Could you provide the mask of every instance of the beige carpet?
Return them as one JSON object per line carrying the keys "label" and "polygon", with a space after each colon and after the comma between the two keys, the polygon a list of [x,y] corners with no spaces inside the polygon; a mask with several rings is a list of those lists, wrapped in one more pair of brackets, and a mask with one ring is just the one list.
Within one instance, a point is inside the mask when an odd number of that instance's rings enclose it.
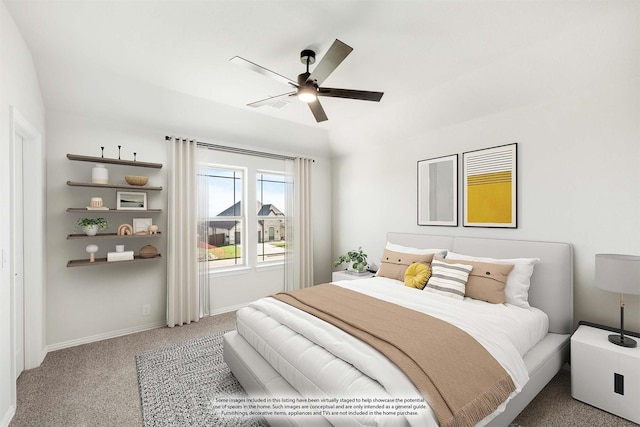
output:
{"label": "beige carpet", "polygon": [[[40,368],[23,372],[17,383],[18,403],[16,414],[10,424],[11,427],[142,426],[140,398],[137,379],[135,355],[144,351],[234,328],[235,312],[202,319],[197,323],[182,327],[161,328],[53,352],[49,353]],[[547,427],[590,426],[627,427],[635,424],[574,400],[570,397],[570,373],[563,369],[514,422],[523,427],[543,426]]]}

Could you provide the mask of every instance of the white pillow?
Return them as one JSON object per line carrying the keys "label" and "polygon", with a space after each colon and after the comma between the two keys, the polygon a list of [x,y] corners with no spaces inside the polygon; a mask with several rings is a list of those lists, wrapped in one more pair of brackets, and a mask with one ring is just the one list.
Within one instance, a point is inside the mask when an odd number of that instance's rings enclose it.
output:
{"label": "white pillow", "polygon": [[525,308],[530,308],[528,301],[528,290],[530,286],[530,280],[534,267],[541,260],[538,258],[527,258],[499,259],[484,257],[478,257],[450,252],[448,252],[445,258],[455,260],[485,262],[499,264],[513,264],[515,268],[508,274],[505,290],[506,303]]}
{"label": "white pillow", "polygon": [[432,273],[425,286],[424,291],[432,292],[459,300],[463,300],[465,295],[466,284],[470,273],[473,268],[473,265],[457,264],[451,264],[439,261],[434,259],[431,264]]}
{"label": "white pillow", "polygon": [[410,254],[418,255],[433,254],[438,257],[444,258],[447,252],[447,249],[422,249],[404,246],[397,244],[387,242],[385,248],[392,251]]}

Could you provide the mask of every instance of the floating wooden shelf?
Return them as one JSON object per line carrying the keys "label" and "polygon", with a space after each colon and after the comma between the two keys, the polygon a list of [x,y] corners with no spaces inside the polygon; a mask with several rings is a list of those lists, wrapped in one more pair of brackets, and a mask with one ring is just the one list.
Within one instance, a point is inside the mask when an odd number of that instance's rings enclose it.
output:
{"label": "floating wooden shelf", "polygon": [[142,167],[161,169],[164,166],[160,163],[155,163],[135,161],[108,158],[88,156],[71,154],[67,154],[67,158],[70,160],[90,162],[94,163],[113,164]]}
{"label": "floating wooden shelf", "polygon": [[159,254],[154,257],[150,258],[143,258],[136,255],[133,260],[123,261],[117,261],[107,262],[106,258],[96,258],[94,262],[90,262],[89,259],[73,260],[68,261],[67,266],[68,267],[92,266],[110,264],[108,265],[126,264],[140,262],[155,261],[162,260],[162,256],[163,255]]}
{"label": "floating wooden shelf", "polygon": [[100,214],[101,213],[137,213],[141,214],[148,213],[161,213],[163,209],[157,209],[135,210],[118,209],[100,210],[90,210],[86,208],[67,208],[66,212],[96,213]]}
{"label": "floating wooden shelf", "polygon": [[152,238],[159,237],[163,234],[159,231],[157,234],[135,235],[119,235],[116,233],[99,233],[93,236],[91,236],[84,234],[69,234],[67,237],[68,240],[79,239],[95,239],[118,238]]}
{"label": "floating wooden shelf", "polygon": [[124,184],[119,185],[117,184],[103,184],[83,182],[79,182],[67,181],[67,185],[71,186],[84,187],[101,188],[118,189],[122,189],[138,191],[160,191],[164,188],[156,186],[135,186]]}

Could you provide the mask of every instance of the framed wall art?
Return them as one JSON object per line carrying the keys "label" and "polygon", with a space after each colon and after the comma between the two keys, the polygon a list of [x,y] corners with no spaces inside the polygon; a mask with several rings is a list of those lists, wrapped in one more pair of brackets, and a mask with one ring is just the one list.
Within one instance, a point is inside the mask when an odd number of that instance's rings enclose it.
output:
{"label": "framed wall art", "polygon": [[447,156],[417,161],[418,193],[417,217],[418,225],[447,226],[458,226],[458,214],[457,207],[458,195],[457,191],[458,185],[458,154]]}
{"label": "framed wall art", "polygon": [[488,227],[517,228],[517,143],[505,145],[463,153],[463,186],[464,190],[463,203],[463,225],[470,227]]}
{"label": "framed wall art", "polygon": [[150,226],[152,225],[152,218],[133,218],[133,232],[135,233],[143,231],[148,231]]}
{"label": "framed wall art", "polygon": [[147,210],[147,192],[137,192],[117,191],[117,197],[116,210]]}

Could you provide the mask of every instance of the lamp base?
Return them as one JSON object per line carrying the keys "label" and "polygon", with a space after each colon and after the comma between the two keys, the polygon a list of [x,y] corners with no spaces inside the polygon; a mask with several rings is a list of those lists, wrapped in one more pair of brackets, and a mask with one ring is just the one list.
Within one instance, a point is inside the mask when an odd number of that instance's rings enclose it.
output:
{"label": "lamp base", "polygon": [[624,347],[630,348],[634,348],[637,347],[637,343],[634,339],[627,337],[629,336],[624,336],[624,337],[618,334],[613,334],[608,336],[609,341],[614,344]]}

